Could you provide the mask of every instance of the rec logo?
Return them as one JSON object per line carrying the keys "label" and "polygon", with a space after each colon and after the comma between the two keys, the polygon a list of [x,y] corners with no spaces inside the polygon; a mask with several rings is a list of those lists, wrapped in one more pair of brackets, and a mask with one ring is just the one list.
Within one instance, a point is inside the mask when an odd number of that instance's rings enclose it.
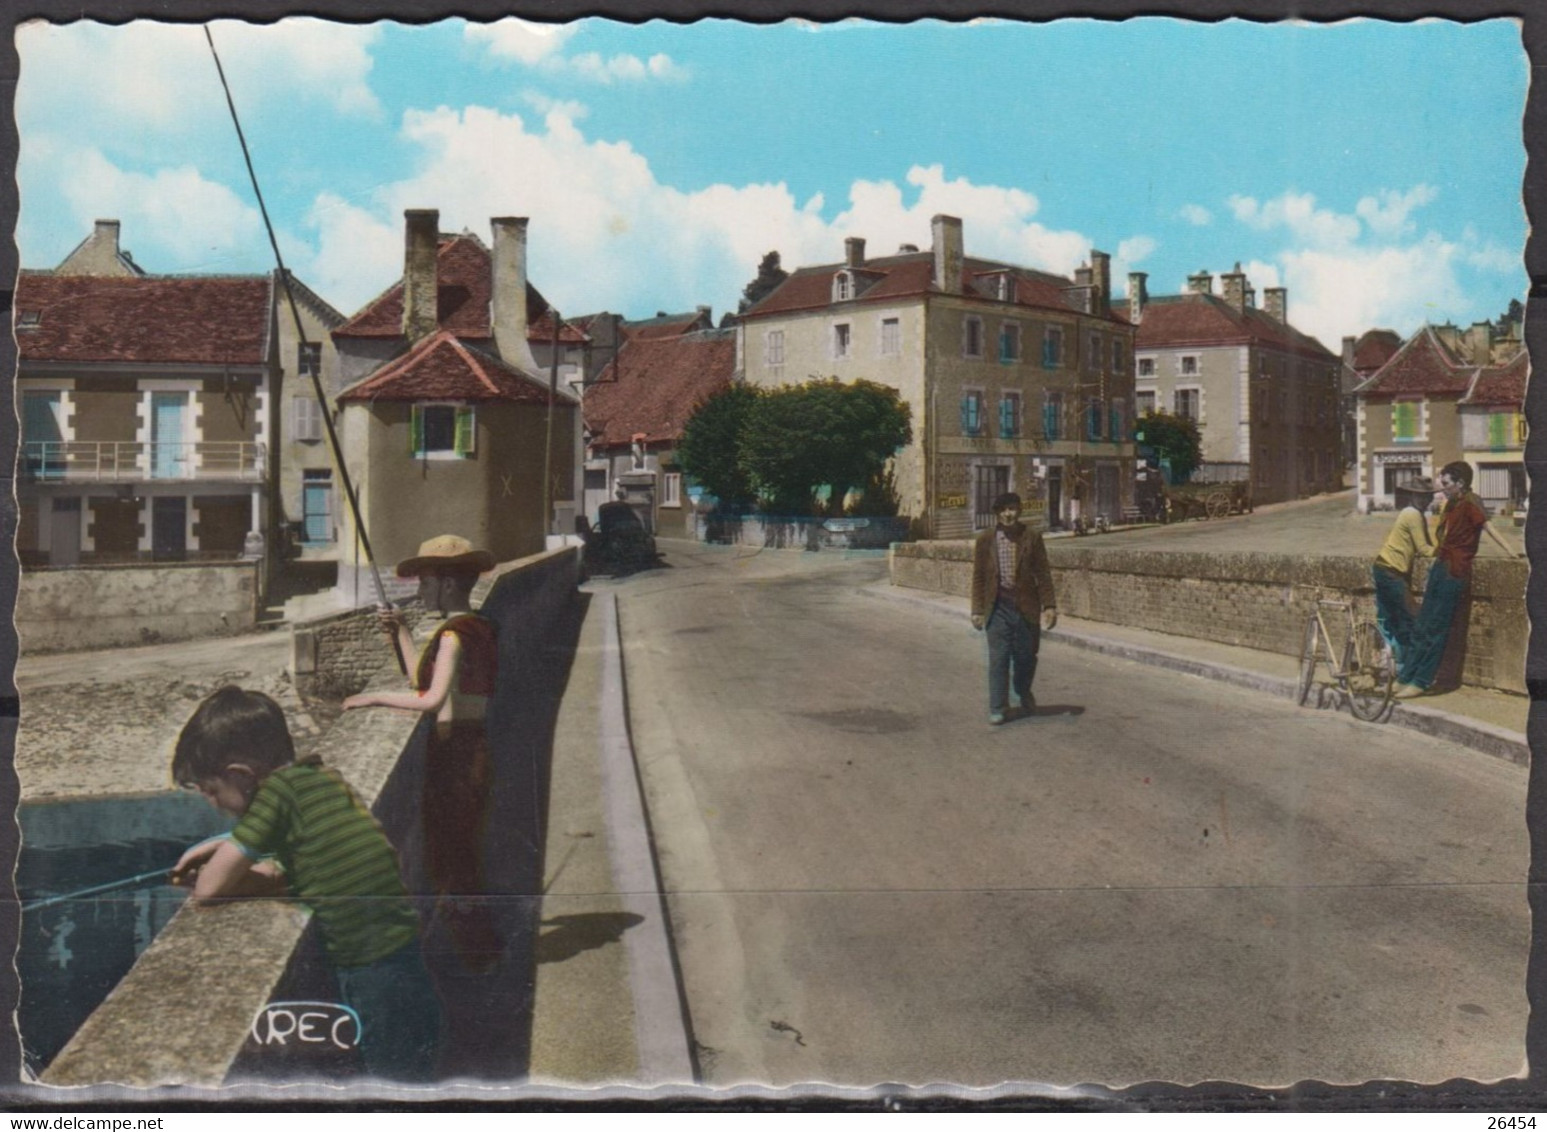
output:
{"label": "rec logo", "polygon": [[257,1012],[250,1027],[250,1037],[261,1047],[326,1047],[341,1050],[352,1049],[359,1044],[362,1028],[358,1014],[348,1005],[317,1001],[282,1001],[268,1003]]}

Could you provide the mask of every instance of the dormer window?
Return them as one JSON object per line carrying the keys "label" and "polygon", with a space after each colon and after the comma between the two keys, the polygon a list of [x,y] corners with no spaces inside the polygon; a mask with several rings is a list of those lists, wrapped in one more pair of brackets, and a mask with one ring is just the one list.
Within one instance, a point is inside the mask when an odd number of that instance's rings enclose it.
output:
{"label": "dormer window", "polygon": [[847,271],[840,271],[835,275],[833,283],[833,301],[837,302],[852,299],[854,295],[854,284],[852,274]]}
{"label": "dormer window", "polygon": [[17,323],[17,329],[31,329],[40,326],[42,312],[38,310],[22,310],[18,312]]}

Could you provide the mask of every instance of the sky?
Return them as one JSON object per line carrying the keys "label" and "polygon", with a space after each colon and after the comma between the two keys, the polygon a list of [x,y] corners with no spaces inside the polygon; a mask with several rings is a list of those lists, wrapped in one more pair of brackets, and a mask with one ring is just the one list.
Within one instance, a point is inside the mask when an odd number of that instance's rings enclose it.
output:
{"label": "sky", "polygon": [[[1125,295],[1128,271],[1146,271],[1150,296],[1181,292],[1190,273],[1242,267],[1254,288],[1287,287],[1290,321],[1337,352],[1345,334],[1495,318],[1525,293],[1522,118],[1529,66],[1515,22],[1194,23],[1170,19],[807,24],[527,22],[344,25],[297,17],[265,26],[223,20],[210,24],[287,266],[347,316],[400,276],[405,208],[439,208],[442,231],[471,230],[489,242],[491,216],[529,215],[531,279],[565,315],[611,310],[636,318],[703,305],[731,311],[765,252],[777,249],[786,268],[841,261],[846,236],[865,237],[870,256],[930,242],[930,217],[939,212],[962,217],[967,254],[1071,275],[1095,248],[1113,255],[1114,290]],[[121,220],[123,244],[149,272],[264,272],[274,263],[202,26],[138,22],[123,25],[30,23],[18,28],[19,244],[24,267],[53,267],[105,217]]]}

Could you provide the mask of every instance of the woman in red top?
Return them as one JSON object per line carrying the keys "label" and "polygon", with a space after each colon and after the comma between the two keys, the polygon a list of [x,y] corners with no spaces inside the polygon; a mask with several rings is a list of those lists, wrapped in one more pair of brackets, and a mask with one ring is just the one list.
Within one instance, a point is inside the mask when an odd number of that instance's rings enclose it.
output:
{"label": "woman in red top", "polygon": [[[427,871],[437,896],[437,915],[448,923],[465,966],[486,971],[497,964],[502,949],[487,905],[478,898],[485,893],[482,845],[491,796],[491,760],[485,720],[497,678],[498,660],[495,623],[471,610],[471,591],[479,575],[493,568],[493,556],[455,535],[443,535],[423,542],[417,555],[397,565],[398,577],[419,577],[419,597],[426,611],[438,612],[443,619],[423,645],[409,692],[366,692],[344,700],[344,709],[379,706],[419,711],[435,719],[427,743],[421,810]],[[400,611],[389,606],[379,610],[381,625],[395,638],[402,657],[414,655],[417,645]]]}
{"label": "woman in red top", "polygon": [[1480,499],[1470,490],[1473,474],[1470,464],[1457,460],[1442,467],[1437,482],[1445,503],[1436,528],[1435,560],[1429,570],[1423,603],[1412,631],[1411,644],[1399,658],[1397,697],[1406,699],[1425,694],[1433,685],[1460,607],[1469,593],[1473,561],[1479,548],[1481,536],[1485,533],[1512,558],[1517,553],[1490,527]]}

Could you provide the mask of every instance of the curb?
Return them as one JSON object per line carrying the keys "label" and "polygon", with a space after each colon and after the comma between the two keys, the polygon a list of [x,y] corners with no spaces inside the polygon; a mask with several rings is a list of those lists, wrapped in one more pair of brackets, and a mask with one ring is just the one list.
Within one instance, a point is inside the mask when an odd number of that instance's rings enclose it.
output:
{"label": "curb", "polygon": [[[1043,637],[1089,651],[1159,667],[1250,690],[1293,699],[1297,691],[1297,682],[1218,662],[1205,661],[1155,648],[1057,628]],[[1525,735],[1430,707],[1395,703],[1385,722],[1369,726],[1396,726],[1468,748],[1524,767],[1529,765],[1530,751]],[[965,599],[929,591],[912,592],[886,582],[860,587],[860,592],[884,600],[902,601],[951,618],[961,618],[962,611],[947,603]],[[1340,697],[1331,689],[1322,689],[1316,707],[1336,710]]]}

